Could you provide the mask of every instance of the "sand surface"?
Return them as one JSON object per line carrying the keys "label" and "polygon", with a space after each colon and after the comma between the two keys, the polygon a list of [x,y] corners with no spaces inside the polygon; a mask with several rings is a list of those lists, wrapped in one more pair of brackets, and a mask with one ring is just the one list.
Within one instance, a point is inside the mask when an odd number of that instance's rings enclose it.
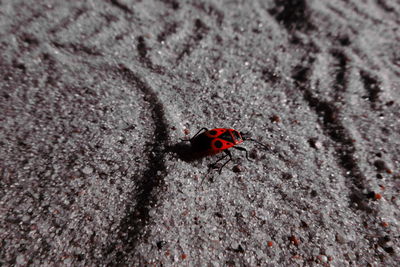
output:
{"label": "sand surface", "polygon": [[[306,266],[397,266],[400,250],[400,2],[396,0],[274,0],[234,1],[122,0],[59,1],[43,0],[0,0],[0,266]],[[233,161],[228,163],[221,174],[208,168],[219,156],[188,160],[187,145],[182,145],[180,139],[192,136],[201,128],[230,128],[252,133],[254,139],[266,144],[268,149],[248,141],[240,145],[248,149],[251,161],[247,161],[243,152],[232,149]]]}

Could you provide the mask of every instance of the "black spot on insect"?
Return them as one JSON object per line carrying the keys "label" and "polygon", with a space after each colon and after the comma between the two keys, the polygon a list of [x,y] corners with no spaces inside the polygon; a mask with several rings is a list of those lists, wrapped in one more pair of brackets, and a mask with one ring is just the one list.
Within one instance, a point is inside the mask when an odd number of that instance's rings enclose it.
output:
{"label": "black spot on insect", "polygon": [[222,143],[222,142],[218,140],[214,143],[216,148],[221,148],[223,144]]}
{"label": "black spot on insect", "polygon": [[209,131],[209,134],[212,135],[216,135],[217,133],[217,131],[213,130]]}
{"label": "black spot on insect", "polygon": [[222,134],[219,136],[219,138],[227,141],[232,143],[234,142],[230,133],[231,132],[226,132]]}

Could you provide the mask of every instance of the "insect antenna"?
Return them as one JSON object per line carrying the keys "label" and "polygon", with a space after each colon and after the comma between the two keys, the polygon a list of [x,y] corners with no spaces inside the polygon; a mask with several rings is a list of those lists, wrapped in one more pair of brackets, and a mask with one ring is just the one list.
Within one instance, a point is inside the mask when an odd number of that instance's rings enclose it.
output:
{"label": "insect antenna", "polygon": [[250,138],[247,138],[244,140],[248,141],[252,141],[260,145],[269,150],[271,148],[266,145],[254,139]]}
{"label": "insect antenna", "polygon": [[243,139],[243,141],[251,141],[256,143],[269,150],[270,150],[270,147],[260,142],[259,141],[252,138],[251,137],[251,132],[247,132],[247,133],[242,132],[241,135]]}

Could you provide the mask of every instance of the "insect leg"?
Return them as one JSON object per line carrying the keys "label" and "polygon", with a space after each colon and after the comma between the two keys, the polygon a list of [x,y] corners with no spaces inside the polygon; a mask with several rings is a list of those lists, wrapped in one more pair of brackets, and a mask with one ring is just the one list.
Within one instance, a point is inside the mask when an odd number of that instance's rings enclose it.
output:
{"label": "insect leg", "polygon": [[253,161],[251,160],[250,160],[248,156],[248,152],[245,148],[241,147],[234,146],[233,148],[234,148],[241,151],[245,151],[246,155],[246,159],[250,161]]}
{"label": "insect leg", "polygon": [[216,164],[228,156],[229,155],[224,155],[226,156],[223,156],[217,160],[217,161],[210,165],[212,169],[213,168],[214,168]]}
{"label": "insect leg", "polygon": [[232,160],[232,155],[230,151],[229,150],[225,150],[223,151],[227,154],[224,158],[223,156],[224,159],[226,156],[229,156],[229,159],[221,166],[219,170],[219,173],[220,175],[223,168],[228,162]]}

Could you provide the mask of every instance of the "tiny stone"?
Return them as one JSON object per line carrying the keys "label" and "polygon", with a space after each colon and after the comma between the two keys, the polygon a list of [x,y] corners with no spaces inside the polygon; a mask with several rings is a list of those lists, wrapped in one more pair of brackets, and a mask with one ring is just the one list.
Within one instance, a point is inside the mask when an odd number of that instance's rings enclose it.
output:
{"label": "tiny stone", "polygon": [[296,246],[298,246],[300,244],[300,240],[295,236],[293,235],[289,237],[290,242]]}
{"label": "tiny stone", "polygon": [[22,221],[26,223],[27,222],[30,220],[30,216],[26,215],[25,214],[22,218]]}
{"label": "tiny stone", "polygon": [[379,172],[388,171],[386,170],[391,169],[385,161],[381,160],[376,160],[374,163],[374,165]]}
{"label": "tiny stone", "polygon": [[281,118],[277,115],[274,115],[270,117],[270,121],[273,123],[277,123],[281,122]]}
{"label": "tiny stone", "polygon": [[244,168],[240,165],[235,165],[232,170],[234,171],[232,172],[239,173],[244,171]]}
{"label": "tiny stone", "polygon": [[23,255],[18,255],[16,259],[16,263],[19,265],[23,265],[26,264],[25,256]]}
{"label": "tiny stone", "polygon": [[293,175],[292,174],[288,172],[284,172],[282,175],[282,178],[285,180],[289,180],[293,178]]}
{"label": "tiny stone", "polygon": [[319,255],[318,258],[321,262],[327,262],[328,260],[327,256],[323,255]]}
{"label": "tiny stone", "polygon": [[72,264],[72,260],[69,256],[68,258],[67,258],[62,262],[67,266],[71,266]]}
{"label": "tiny stone", "polygon": [[92,167],[88,166],[85,166],[82,170],[83,173],[87,175],[91,174],[93,171]]}
{"label": "tiny stone", "polygon": [[314,138],[310,139],[309,142],[310,146],[314,148],[319,150],[320,149],[321,149],[323,145],[322,142]]}
{"label": "tiny stone", "polygon": [[336,241],[341,244],[344,244],[346,241],[345,237],[341,234],[339,233],[337,233],[336,236]]}
{"label": "tiny stone", "polygon": [[335,253],[335,249],[333,247],[329,246],[330,247],[327,247],[323,249],[323,254],[329,256],[334,254]]}
{"label": "tiny stone", "polygon": [[394,248],[392,247],[383,247],[383,248],[386,252],[390,254],[394,254]]}
{"label": "tiny stone", "polygon": [[311,194],[311,198],[312,196],[313,198],[317,196],[318,196],[318,192],[316,190],[312,190],[310,194]]}
{"label": "tiny stone", "polygon": [[322,142],[317,140],[314,145],[316,149],[321,149],[322,147]]}
{"label": "tiny stone", "polygon": [[346,254],[345,255],[348,259],[352,261],[356,260],[356,255],[352,252],[351,251]]}
{"label": "tiny stone", "polygon": [[260,158],[260,154],[259,154],[258,150],[254,149],[252,149],[249,154],[249,157],[253,159],[258,159]]}

